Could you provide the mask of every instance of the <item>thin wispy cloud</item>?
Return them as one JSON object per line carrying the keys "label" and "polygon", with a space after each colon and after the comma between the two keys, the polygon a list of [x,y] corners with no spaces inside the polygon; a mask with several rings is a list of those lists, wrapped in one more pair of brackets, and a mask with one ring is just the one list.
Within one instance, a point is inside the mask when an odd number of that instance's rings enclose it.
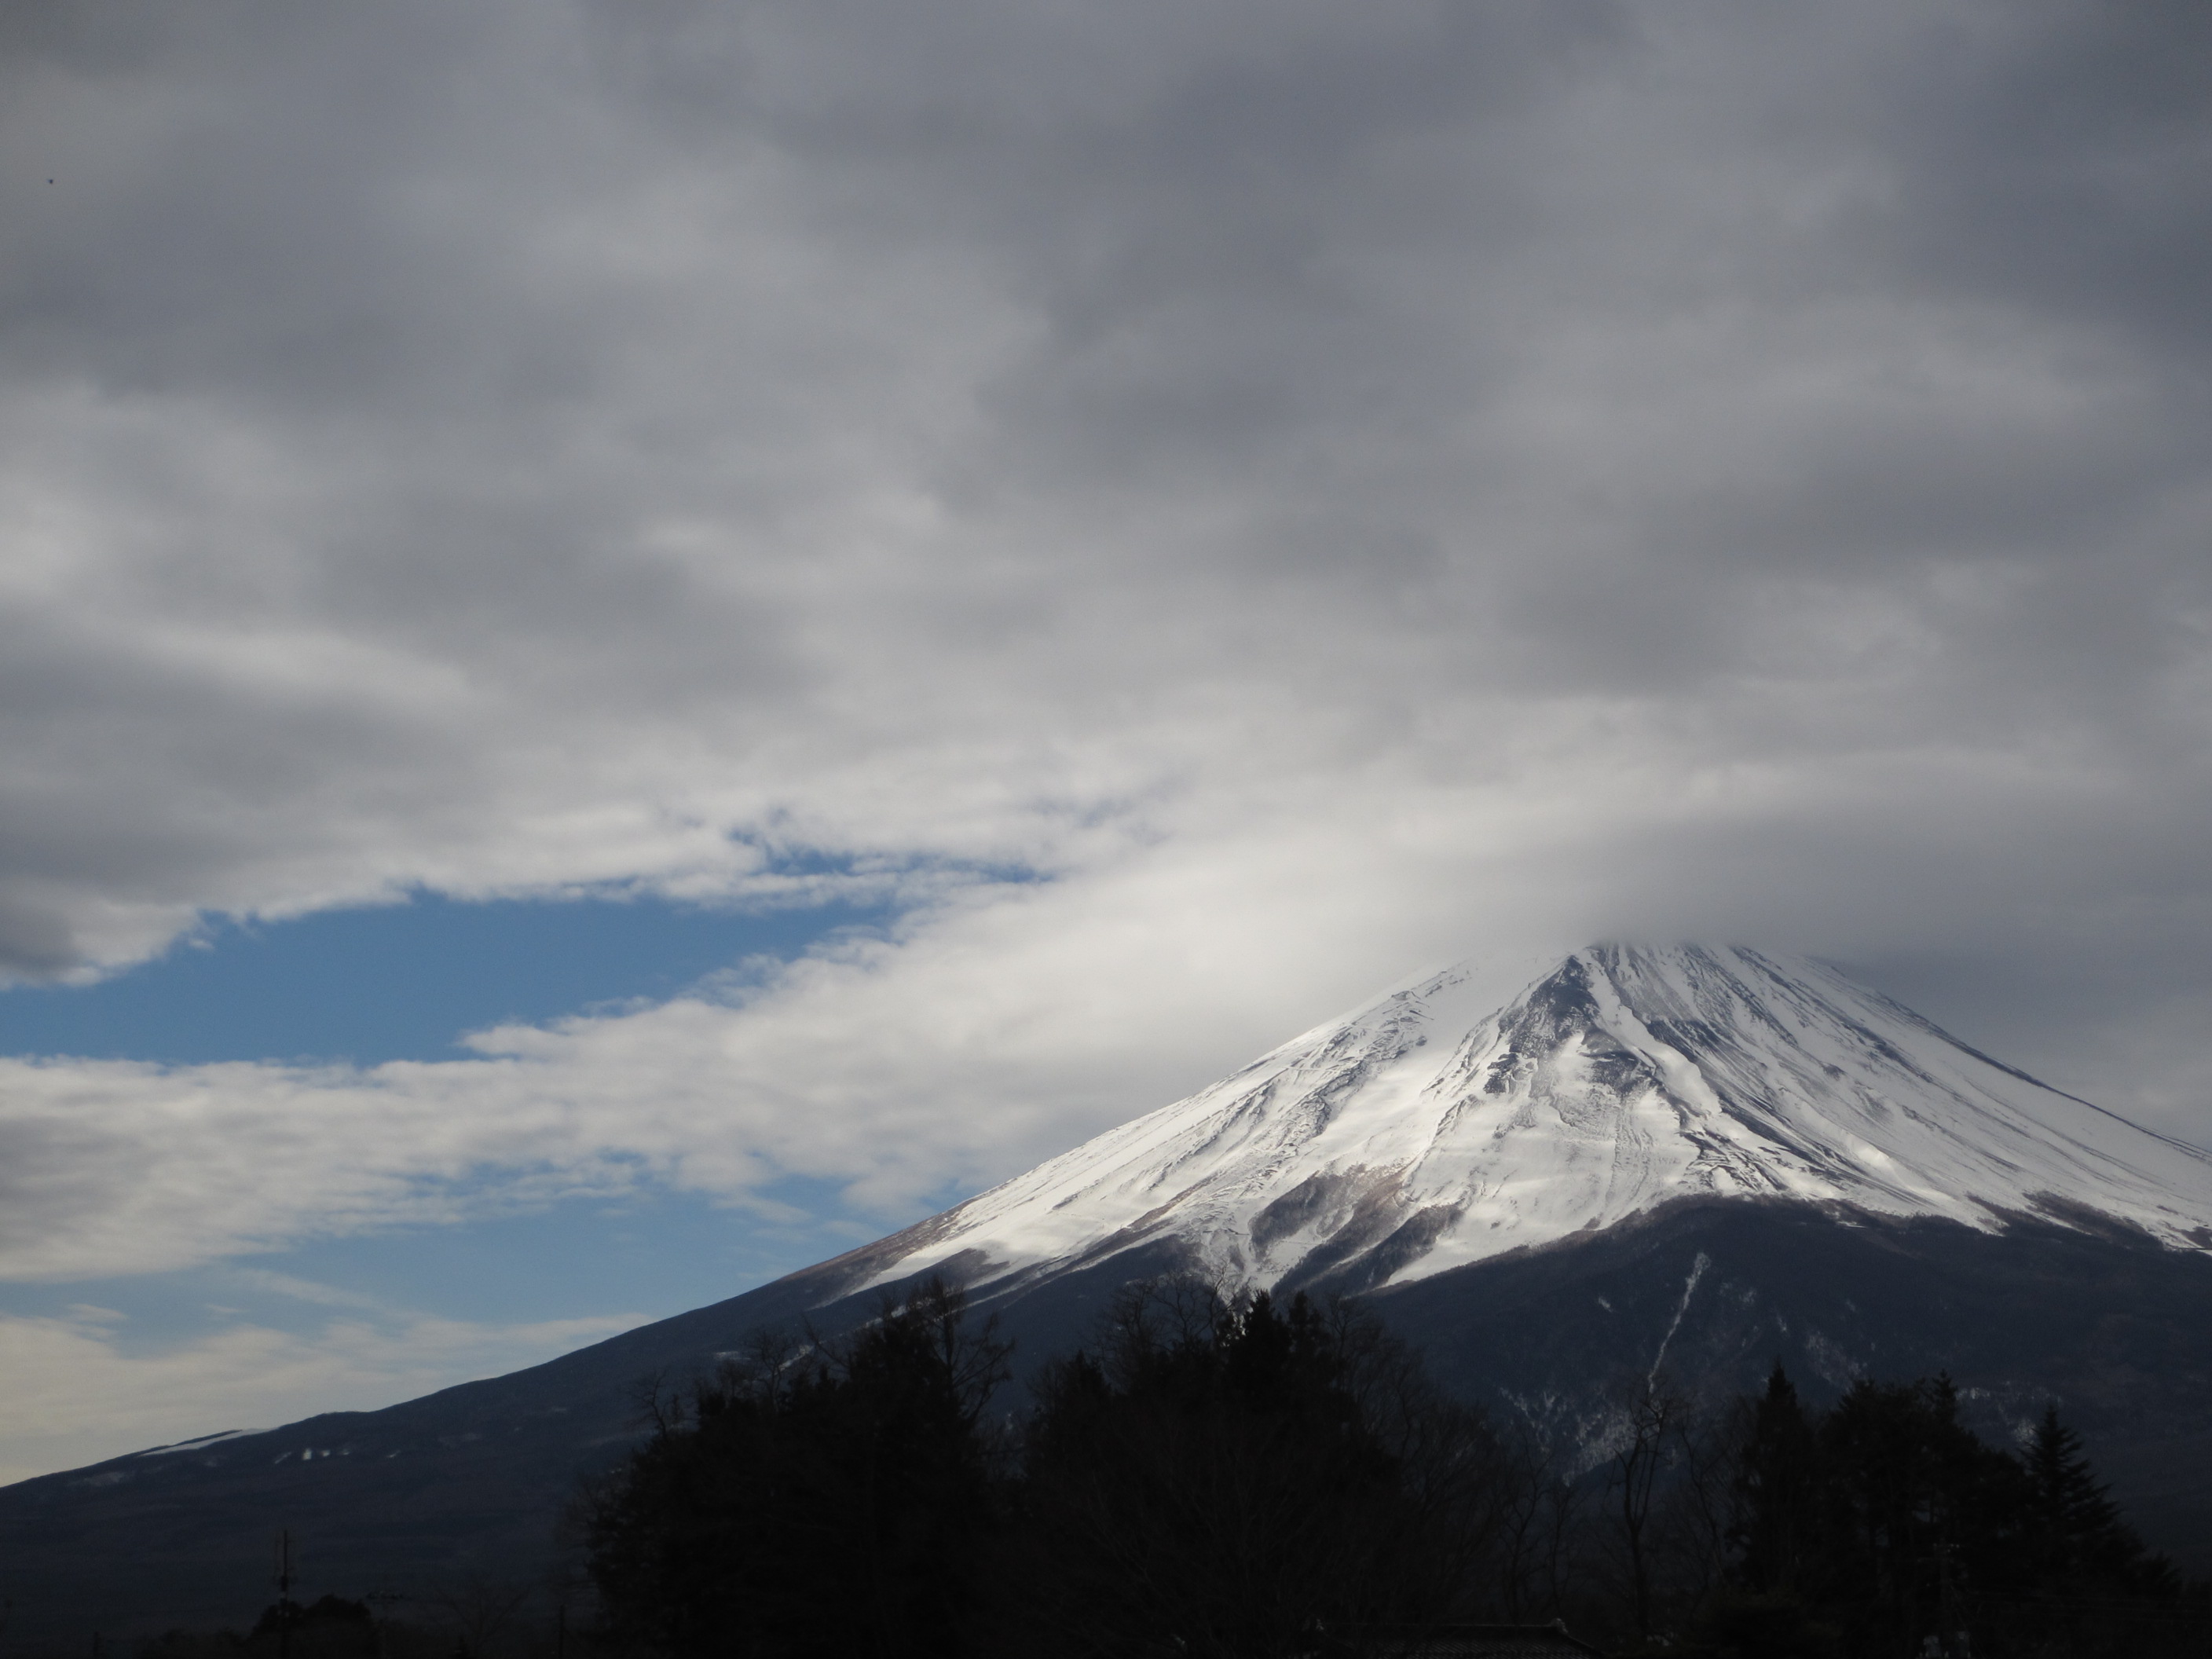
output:
{"label": "thin wispy cloud", "polygon": [[73,1309],[64,1317],[32,1318],[0,1314],[0,1364],[9,1382],[11,1419],[0,1431],[0,1483],[229,1430],[252,1430],[298,1417],[302,1401],[317,1401],[319,1411],[372,1408],[469,1376],[497,1375],[608,1336],[640,1322],[623,1316],[497,1326],[414,1316],[332,1320],[318,1329],[293,1334],[235,1319],[198,1338],[139,1350],[123,1344],[122,1316]]}

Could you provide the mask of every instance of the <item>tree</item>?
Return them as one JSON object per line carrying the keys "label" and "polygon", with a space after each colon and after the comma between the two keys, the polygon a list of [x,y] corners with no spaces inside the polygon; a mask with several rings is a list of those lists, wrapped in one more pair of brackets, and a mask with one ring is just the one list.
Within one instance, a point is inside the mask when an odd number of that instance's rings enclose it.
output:
{"label": "tree", "polygon": [[1562,1617],[1576,1567],[1584,1490],[1571,1476],[1560,1443],[1524,1416],[1512,1428],[1497,1486],[1498,1540],[1494,1564],[1497,1609],[1509,1623]]}
{"label": "tree", "polygon": [[1283,1311],[1265,1294],[1233,1307],[1204,1285],[1174,1282],[1135,1287],[1120,1298],[1096,1347],[1051,1364],[1039,1380],[1024,1448],[1017,1578],[1031,1589],[1023,1612],[1023,1634],[1037,1649],[1071,1655],[1166,1651],[1232,1659],[1304,1651],[1318,1631],[1445,1617],[1466,1602],[1494,1519],[1500,1456],[1480,1418],[1430,1389],[1413,1355],[1367,1315],[1297,1297]]}
{"label": "tree", "polygon": [[1858,1382],[1825,1414],[1809,1414],[1778,1366],[1762,1397],[1741,1408],[1732,1587],[1709,1605],[1701,1634],[1713,1648],[1745,1653],[1908,1653],[2044,1656],[2172,1651],[2176,1583],[2171,1565],[2144,1550],[2095,1480],[2076,1437],[2051,1411],[2018,1457],[1984,1443],[1959,1420],[1959,1391],[1943,1376],[1904,1385]]}
{"label": "tree", "polygon": [[527,1581],[507,1580],[472,1572],[432,1592],[426,1599],[447,1615],[454,1632],[455,1650],[475,1659],[486,1659],[515,1624],[532,1595],[533,1586]]}
{"label": "tree", "polygon": [[1627,1586],[1635,1632],[1639,1641],[1648,1644],[1652,1633],[1653,1560],[1650,1533],[1654,1496],[1680,1405],[1675,1395],[1658,1386],[1656,1378],[1644,1379],[1627,1399],[1625,1417],[1626,1437],[1606,1466],[1606,1492],[1612,1528],[1610,1534]]}
{"label": "tree", "polygon": [[1805,1588],[1832,1612],[1852,1647],[1916,1649],[1932,1636],[1947,1652],[1959,1644],[1974,1599],[2004,1594],[2016,1580],[2019,1566],[2020,1471],[2012,1459],[1983,1443],[1958,1420],[1957,1391],[1946,1376],[1914,1383],[1883,1385],[1863,1380],[1848,1391],[1820,1424],[1820,1570]]}
{"label": "tree", "polygon": [[1788,1596],[1798,1590],[1810,1553],[1817,1544],[1818,1451],[1814,1427],[1795,1389],[1778,1361],[1760,1398],[1750,1405],[1743,1427],[1735,1477],[1734,1516],[1729,1537],[1738,1553],[1737,1574],[1742,1585],[1754,1592]]}
{"label": "tree", "polygon": [[2181,1587],[2169,1561],[2148,1551],[2094,1475],[2077,1433],[2060,1422],[2055,1406],[2048,1406],[2020,1459],[2025,1475],[2025,1597],[2021,1622],[2031,1623],[2040,1635],[2084,1651],[2118,1640],[2140,1649],[2144,1644],[2143,1614],[2176,1600]]}
{"label": "tree", "polygon": [[968,1326],[962,1293],[931,1279],[900,1303],[887,1296],[877,1320],[841,1343],[758,1344],[750,1358],[670,1401],[654,1397],[654,1431],[614,1480],[586,1498],[587,1568],[600,1597],[607,1638],[622,1650],[675,1655],[950,1655],[959,1650],[979,1601],[979,1561],[991,1508],[981,1412],[1006,1371],[1008,1346]]}
{"label": "tree", "polygon": [[2140,1538],[2125,1522],[2092,1472],[2077,1433],[2060,1422],[2055,1405],[2048,1406],[2021,1457],[2030,1486],[2029,1547],[2039,1582],[2080,1588],[2093,1583],[2108,1590],[2160,1595],[2174,1589],[2171,1565],[2148,1553]]}
{"label": "tree", "polygon": [[375,1642],[372,1613],[366,1603],[327,1594],[305,1607],[286,1597],[265,1608],[245,1640],[255,1650],[266,1653],[289,1652],[297,1659],[363,1659],[374,1651]]}

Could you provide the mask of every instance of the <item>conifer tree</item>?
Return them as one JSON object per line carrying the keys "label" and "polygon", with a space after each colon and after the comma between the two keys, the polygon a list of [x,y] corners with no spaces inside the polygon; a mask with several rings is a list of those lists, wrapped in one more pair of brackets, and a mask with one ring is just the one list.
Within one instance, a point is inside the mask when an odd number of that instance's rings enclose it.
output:
{"label": "conifer tree", "polygon": [[2027,1534],[2038,1581],[2049,1593],[2077,1595],[2089,1589],[2156,1597],[2170,1595],[2178,1586],[2170,1563],[2149,1553],[2094,1477],[2078,1434],[2061,1422],[2055,1405],[2048,1405],[2021,1458],[2030,1489]]}
{"label": "conifer tree", "polygon": [[1028,1589],[1024,1624],[1030,1650],[1066,1656],[1173,1653],[1219,1659],[1310,1652],[1320,1632],[1446,1615],[1478,1586],[1475,1568],[1498,1494],[1497,1448],[1477,1416],[1431,1390],[1411,1355],[1370,1317],[1297,1297],[1283,1310],[1265,1295],[1233,1308],[1201,1285],[1143,1285],[1122,1298],[1096,1353],[1079,1352],[1050,1367],[1041,1380],[1026,1445],[1016,1579]]}
{"label": "conifer tree", "polygon": [[931,1279],[842,1344],[811,1342],[797,1352],[763,1344],[749,1366],[733,1367],[659,1409],[657,1431],[587,1506],[588,1567],[604,1607],[606,1643],[619,1652],[667,1656],[714,1654],[795,1659],[815,1656],[949,1656],[963,1650],[976,1607],[990,1494],[980,1413],[1005,1371],[1006,1346],[966,1327],[961,1293]]}
{"label": "conifer tree", "polygon": [[1740,1577],[1754,1591],[1788,1595],[1800,1589],[1803,1562],[1817,1546],[1818,1449],[1814,1430],[1796,1391],[1778,1360],[1763,1395],[1752,1407],[1736,1478],[1737,1517],[1730,1536],[1738,1551]]}

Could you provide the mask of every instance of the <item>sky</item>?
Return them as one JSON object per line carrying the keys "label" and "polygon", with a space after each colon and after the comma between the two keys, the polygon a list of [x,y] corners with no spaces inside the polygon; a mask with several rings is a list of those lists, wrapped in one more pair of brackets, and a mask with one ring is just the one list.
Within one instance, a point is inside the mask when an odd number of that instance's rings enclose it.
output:
{"label": "sky", "polygon": [[0,11],[0,1479],[324,1409],[380,1406],[720,1298],[901,1225],[1209,1080],[1410,973],[1462,958],[1523,959],[1605,938],[1721,939],[1830,958],[2007,1060],[2179,1138],[2212,1139],[2212,11],[2145,0],[1776,6],[1744,0],[482,0],[301,7],[273,0],[52,0]]}

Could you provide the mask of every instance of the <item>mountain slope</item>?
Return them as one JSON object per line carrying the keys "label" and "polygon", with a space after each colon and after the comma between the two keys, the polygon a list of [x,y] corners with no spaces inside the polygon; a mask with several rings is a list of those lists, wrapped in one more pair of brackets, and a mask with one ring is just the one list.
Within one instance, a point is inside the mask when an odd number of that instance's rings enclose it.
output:
{"label": "mountain slope", "polygon": [[1686,1197],[1765,1197],[1837,1204],[1879,1214],[1942,1216],[1987,1230],[2017,1214],[2089,1212],[2130,1223],[2173,1246],[2212,1246],[2212,1158],[2048,1087],[1968,1048],[1918,1016],[1821,964],[1735,948],[1603,945],[1577,951],[1500,1010],[1474,1006],[1471,967],[1429,976],[1292,1041],[1199,1094],[1123,1126],[862,1254],[878,1283],[943,1264],[972,1284],[1024,1280],[1170,1239],[1198,1266],[1236,1282],[1367,1288],[1407,1281],[1621,1220]]}

